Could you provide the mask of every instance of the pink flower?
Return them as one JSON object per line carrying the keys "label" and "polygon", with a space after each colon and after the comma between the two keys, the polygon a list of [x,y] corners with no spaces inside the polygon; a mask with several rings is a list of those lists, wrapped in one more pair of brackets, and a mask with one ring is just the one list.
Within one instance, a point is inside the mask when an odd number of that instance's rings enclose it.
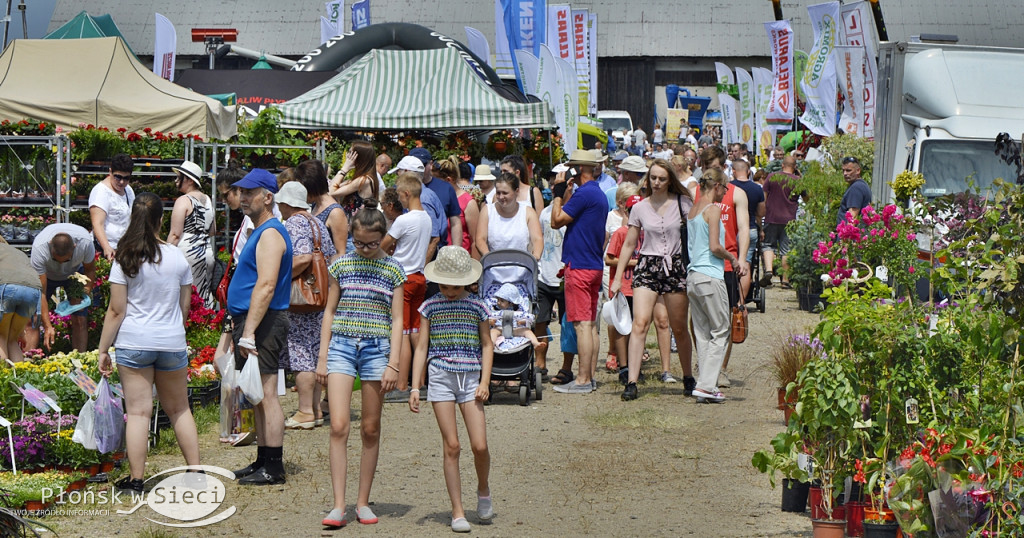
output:
{"label": "pink flower", "polygon": [[909,273],[913,274],[915,271],[915,270],[914,266],[910,266],[909,269]]}
{"label": "pink flower", "polygon": [[912,233],[908,233],[905,238],[909,241],[915,241],[916,239],[916,234]]}

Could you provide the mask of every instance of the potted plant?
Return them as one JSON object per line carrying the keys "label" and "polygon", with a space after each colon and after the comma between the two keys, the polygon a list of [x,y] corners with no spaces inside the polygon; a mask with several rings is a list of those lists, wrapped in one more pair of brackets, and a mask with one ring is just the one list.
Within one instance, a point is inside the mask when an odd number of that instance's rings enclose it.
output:
{"label": "potted plant", "polygon": [[780,472],[783,477],[782,510],[790,512],[804,512],[806,508],[809,488],[809,475],[805,465],[801,465],[801,437],[795,428],[790,428],[780,433],[771,441],[772,451],[762,450],[754,453],[751,464],[761,472],[768,474],[771,486],[775,488],[775,473]]}
{"label": "potted plant", "polygon": [[[799,431],[805,448],[814,459],[812,477],[820,483],[822,508],[824,518],[813,521],[816,536],[843,536],[846,520],[836,520],[835,495],[840,491],[843,480],[849,472],[851,449],[859,444],[859,440],[864,432],[855,428],[854,424],[860,417],[858,382],[854,363],[848,359],[827,356],[810,359],[801,371],[795,383],[801,388],[790,428]],[[837,529],[839,534],[829,534]]]}
{"label": "potted plant", "polygon": [[790,239],[790,249],[788,255],[787,278],[797,292],[801,310],[808,310],[819,301],[810,302],[812,293],[820,300],[820,294],[823,289],[821,278],[821,269],[818,264],[814,262],[813,257],[816,248],[827,239],[827,235],[818,228],[818,220],[811,212],[806,212],[787,225],[787,234]]}
{"label": "potted plant", "polygon": [[[800,369],[813,357],[819,357],[823,355],[823,346],[819,340],[806,334],[790,334],[773,348],[772,355],[771,372],[776,381],[778,396],[778,409],[786,411],[785,420],[787,424],[796,402],[797,388],[795,384]],[[787,387],[793,386],[792,394],[787,394]]]}

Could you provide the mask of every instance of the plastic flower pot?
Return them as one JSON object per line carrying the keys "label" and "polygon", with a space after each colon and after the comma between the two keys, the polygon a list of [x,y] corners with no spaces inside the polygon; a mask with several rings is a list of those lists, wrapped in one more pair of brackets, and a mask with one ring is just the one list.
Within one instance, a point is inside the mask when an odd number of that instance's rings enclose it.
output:
{"label": "plastic flower pot", "polygon": [[809,482],[802,482],[794,479],[784,478],[782,489],[782,511],[787,512],[791,512],[802,513],[806,511],[808,494],[810,487]]}
{"label": "plastic flower pot", "polygon": [[860,501],[851,501],[845,503],[847,522],[847,536],[852,537],[858,537],[863,536],[864,530],[863,531],[864,509],[871,504]]}
{"label": "plastic flower pot", "polygon": [[816,519],[812,519],[813,538],[845,538],[846,521],[841,519],[838,520],[834,519],[830,520]]}
{"label": "plastic flower pot", "polygon": [[896,538],[899,534],[899,525],[895,522],[881,522],[863,521],[863,538]]}

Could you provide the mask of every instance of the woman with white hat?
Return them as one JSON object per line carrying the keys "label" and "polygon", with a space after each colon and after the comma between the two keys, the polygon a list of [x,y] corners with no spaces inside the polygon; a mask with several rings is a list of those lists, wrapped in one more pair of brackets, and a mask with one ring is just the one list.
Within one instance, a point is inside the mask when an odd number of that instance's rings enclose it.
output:
{"label": "woman with white hat", "polygon": [[186,256],[192,271],[193,281],[199,295],[207,306],[212,306],[215,300],[212,279],[212,269],[214,261],[213,242],[212,238],[216,232],[214,211],[211,198],[201,191],[203,171],[195,162],[185,161],[180,165],[172,168],[177,175],[176,184],[182,195],[176,200],[171,216],[171,223],[167,242],[178,246]]}

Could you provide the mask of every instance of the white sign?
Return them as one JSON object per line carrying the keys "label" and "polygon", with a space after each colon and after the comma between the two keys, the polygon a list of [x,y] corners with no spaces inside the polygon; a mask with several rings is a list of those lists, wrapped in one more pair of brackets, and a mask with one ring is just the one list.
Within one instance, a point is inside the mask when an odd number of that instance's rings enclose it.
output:
{"label": "white sign", "polygon": [[868,2],[862,1],[842,5],[842,14],[844,38],[843,43],[848,46],[863,46],[865,54],[864,84],[863,127],[862,136],[869,138],[874,138],[874,126],[875,98],[877,85],[876,44],[876,36],[873,19]]}
{"label": "white sign", "polygon": [[835,49],[839,42],[839,33],[840,7],[838,1],[809,6],[808,11],[815,35],[815,43],[808,56],[808,61],[800,85],[807,98],[804,113],[800,118],[801,122],[814,133],[823,136],[830,136],[836,133],[836,101],[837,91],[835,61]]}
{"label": "white sign", "polygon": [[154,73],[163,78],[173,82],[174,71],[175,67],[176,43],[176,32],[174,27],[170,20],[157,12],[155,15],[155,34],[153,68]]}
{"label": "white sign", "polygon": [[772,46],[773,84],[772,96],[768,106],[766,121],[771,125],[790,125],[793,119],[795,103],[793,92],[794,83],[793,58],[794,52],[793,31],[788,20],[764,23]]}
{"label": "white sign", "polygon": [[838,52],[836,65],[837,75],[844,98],[844,108],[840,120],[840,126],[845,133],[863,136],[864,128],[864,70],[865,60],[863,47],[840,46],[836,48]]}

